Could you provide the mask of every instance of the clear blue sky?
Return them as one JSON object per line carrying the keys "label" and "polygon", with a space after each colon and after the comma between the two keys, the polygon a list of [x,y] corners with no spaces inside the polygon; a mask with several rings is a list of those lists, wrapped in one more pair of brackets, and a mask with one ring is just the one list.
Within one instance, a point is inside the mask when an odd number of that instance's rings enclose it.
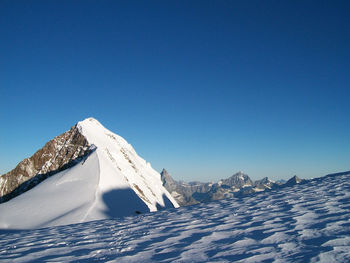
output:
{"label": "clear blue sky", "polygon": [[164,167],[177,179],[209,181],[227,177],[240,170],[256,179],[268,176],[273,179],[290,177],[295,174],[307,178],[350,169],[350,1],[76,1],[24,1],[2,0],[0,4],[0,174],[9,171],[22,159],[31,155],[53,137],[64,132],[80,120],[93,116],[108,128],[127,139],[141,156],[159,171]]}

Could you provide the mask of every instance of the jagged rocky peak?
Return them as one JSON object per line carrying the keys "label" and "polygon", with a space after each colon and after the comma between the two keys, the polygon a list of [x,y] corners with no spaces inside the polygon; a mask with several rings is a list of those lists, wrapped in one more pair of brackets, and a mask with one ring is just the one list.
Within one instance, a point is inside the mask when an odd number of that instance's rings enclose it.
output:
{"label": "jagged rocky peak", "polygon": [[237,173],[226,179],[221,180],[223,185],[233,186],[239,188],[241,188],[247,186],[251,186],[253,185],[253,181],[250,179],[248,175],[240,171],[240,172]]}
{"label": "jagged rocky peak", "polygon": [[288,180],[285,184],[286,186],[298,184],[302,182],[304,180],[298,177],[299,176],[294,175],[293,177]]}
{"label": "jagged rocky peak", "polygon": [[271,180],[267,177],[262,178],[264,179],[256,180],[254,183],[254,185],[267,185],[272,183],[276,183],[275,182]]}
{"label": "jagged rocky peak", "polygon": [[161,173],[161,178],[163,185],[170,193],[177,190],[178,186],[178,184],[171,176],[167,171],[166,169],[163,169]]}
{"label": "jagged rocky peak", "polygon": [[265,177],[262,179],[254,181],[254,186],[260,189],[270,189],[275,188],[279,185],[278,184],[271,180],[267,177]]}
{"label": "jagged rocky peak", "polygon": [[25,159],[18,164],[14,169],[0,177],[0,203],[11,199],[21,193],[30,189],[48,177],[73,165],[83,157],[87,155],[91,151],[89,143],[81,133],[77,125],[75,125],[68,131],[56,137],[48,142],[39,150],[30,157]]}
{"label": "jagged rocky peak", "polygon": [[192,196],[193,192],[192,186],[182,181],[177,181],[173,179],[166,169],[163,169],[160,174],[161,174],[161,178],[163,185],[176,201],[180,206],[183,206],[190,205],[198,203]]}

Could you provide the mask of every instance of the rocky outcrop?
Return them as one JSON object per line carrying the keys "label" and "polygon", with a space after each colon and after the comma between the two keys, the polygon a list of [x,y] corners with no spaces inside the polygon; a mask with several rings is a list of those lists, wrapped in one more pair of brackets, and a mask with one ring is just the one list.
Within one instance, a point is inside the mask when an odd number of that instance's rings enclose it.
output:
{"label": "rocky outcrop", "polygon": [[296,176],[294,176],[287,181],[284,186],[292,186],[300,183],[304,180],[302,179],[301,179],[295,175]]}
{"label": "rocky outcrop", "polygon": [[249,178],[249,176],[241,172],[238,172],[230,177],[221,181],[222,183],[222,185],[227,185],[227,186],[239,188],[239,189],[244,187],[251,186],[253,185],[253,181]]}
{"label": "rocky outcrop", "polygon": [[193,191],[190,185],[185,185],[184,183],[175,181],[165,169],[163,169],[161,173],[161,178],[163,185],[172,196],[177,202],[180,206],[183,206],[190,205],[198,203],[199,202],[192,197]]}
{"label": "rocky outcrop", "polygon": [[50,176],[75,164],[90,153],[92,149],[84,136],[79,131],[76,125],[68,131],[58,136],[46,143],[44,147],[39,150],[32,156],[21,161],[12,171],[0,176],[0,203],[5,202],[22,193],[32,188]]}
{"label": "rocky outcrop", "polygon": [[262,178],[264,179],[254,181],[253,187],[264,190],[267,189],[273,189],[278,187],[279,185],[279,184],[273,181],[271,181],[268,177]]}

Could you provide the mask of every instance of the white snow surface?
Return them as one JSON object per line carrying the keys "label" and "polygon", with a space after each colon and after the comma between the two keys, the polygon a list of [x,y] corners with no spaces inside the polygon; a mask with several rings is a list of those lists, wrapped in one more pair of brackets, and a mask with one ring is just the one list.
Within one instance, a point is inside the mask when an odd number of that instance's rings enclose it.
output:
{"label": "white snow surface", "polygon": [[32,230],[0,230],[0,262],[172,262],[331,262],[350,262],[350,173],[334,176],[328,176],[282,189],[263,192],[240,198],[234,198],[173,209],[116,219],[99,220],[90,222]]}
{"label": "white snow surface", "polygon": [[164,207],[179,207],[176,202],[162,185],[160,174],[151,168],[150,164],[137,155],[133,147],[122,138],[106,129],[96,119],[90,118],[77,124],[80,131],[86,138],[90,145],[96,146],[96,150],[85,160],[72,167],[52,176],[30,190],[11,200],[0,205],[0,228],[17,229],[35,228],[84,222],[93,220],[120,217],[157,210]]}
{"label": "white snow surface", "polygon": [[[90,118],[78,123],[78,127],[81,132],[87,139],[90,144],[94,144],[97,148],[97,154],[99,158],[100,166],[99,192],[105,193],[117,189],[132,189],[144,202],[150,211],[157,211],[159,207],[163,207],[170,206],[179,207],[175,200],[171,196],[169,192],[163,187],[160,174],[152,168],[150,164],[140,157],[137,154],[133,148],[128,142],[118,135],[108,130],[104,127],[94,118]],[[129,202],[126,198],[125,202]]]}

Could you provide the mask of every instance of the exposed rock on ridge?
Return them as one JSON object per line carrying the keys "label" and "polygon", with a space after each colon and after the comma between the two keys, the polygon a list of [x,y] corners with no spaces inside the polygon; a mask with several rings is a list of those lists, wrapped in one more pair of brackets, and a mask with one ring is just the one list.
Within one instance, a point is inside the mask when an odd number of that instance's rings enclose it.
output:
{"label": "exposed rock on ridge", "polygon": [[250,177],[242,172],[238,172],[227,179],[222,180],[222,185],[226,185],[231,187],[242,188],[247,186],[251,186],[253,185],[253,181],[249,178]]}
{"label": "exposed rock on ridge", "polygon": [[72,166],[86,156],[91,152],[90,146],[87,140],[79,131],[76,124],[68,131],[56,137],[48,142],[32,156],[21,161],[14,169],[0,177],[0,203],[5,202],[32,188],[50,176]]}
{"label": "exposed rock on ridge", "polygon": [[187,188],[185,185],[180,185],[181,183],[176,182],[164,168],[161,173],[161,178],[163,185],[174,198],[180,206],[190,205],[198,203],[199,202],[192,197],[193,191],[193,190],[189,184]]}

